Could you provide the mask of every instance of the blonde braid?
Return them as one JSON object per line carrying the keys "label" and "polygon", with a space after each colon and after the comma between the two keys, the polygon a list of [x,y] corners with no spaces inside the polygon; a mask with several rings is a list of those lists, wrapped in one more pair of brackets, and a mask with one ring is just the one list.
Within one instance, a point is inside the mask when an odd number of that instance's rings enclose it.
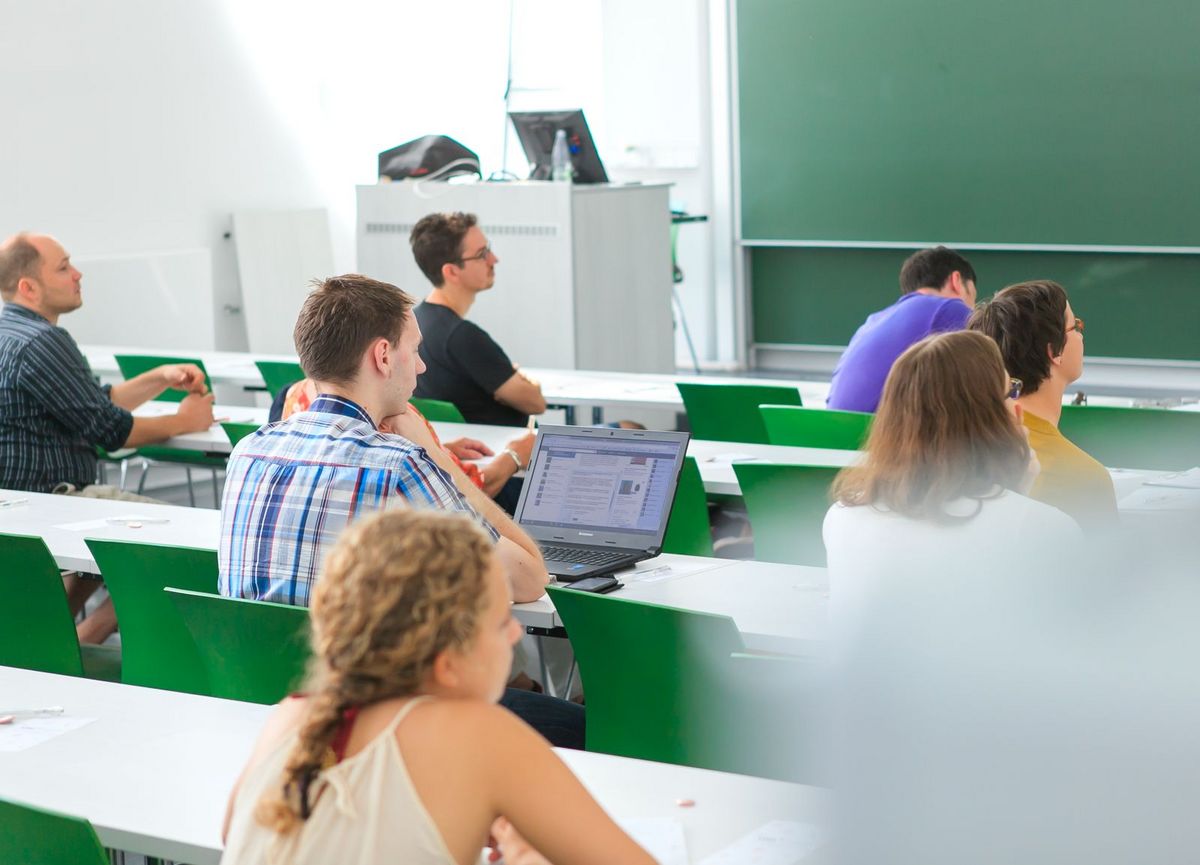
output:
{"label": "blonde braid", "polygon": [[312,600],[313,663],[309,674],[308,697],[297,740],[285,766],[281,786],[258,803],[254,816],[263,825],[283,835],[295,831],[308,816],[311,803],[308,787],[331,759],[330,745],[348,708],[419,693],[437,656],[446,649],[467,647],[486,603],[485,576],[492,554],[491,540],[469,519],[460,515],[406,509],[387,511],[362,520],[349,527],[328,554]]}

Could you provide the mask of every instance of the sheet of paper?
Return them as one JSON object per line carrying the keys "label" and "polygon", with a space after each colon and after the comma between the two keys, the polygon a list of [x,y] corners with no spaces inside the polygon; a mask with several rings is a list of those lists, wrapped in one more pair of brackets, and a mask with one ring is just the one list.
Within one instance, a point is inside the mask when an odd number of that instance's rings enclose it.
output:
{"label": "sheet of paper", "polygon": [[650,583],[693,574],[725,566],[729,563],[725,561],[714,562],[710,559],[700,559],[696,561],[677,562],[670,564],[654,565],[652,561],[639,563],[636,570],[616,573],[617,578],[623,582],[639,582]]}
{"label": "sheet of paper", "polygon": [[1189,489],[1200,490],[1200,466],[1185,471],[1165,474],[1146,481],[1146,485],[1151,486],[1171,487]]}
{"label": "sheet of paper", "polygon": [[818,826],[800,822],[776,820],[766,823],[727,847],[705,858],[698,865],[797,865],[823,842],[823,835]]}
{"label": "sheet of paper", "polygon": [[628,818],[616,820],[621,828],[650,854],[661,865],[688,865],[689,861],[687,854],[683,826],[679,821],[665,818]]}
{"label": "sheet of paper", "polygon": [[52,717],[48,718],[32,718],[17,720],[9,724],[0,725],[0,752],[13,752],[22,751],[87,725],[97,720],[93,718],[63,717]]}
{"label": "sheet of paper", "polygon": [[751,454],[730,452],[718,454],[706,458],[704,462],[720,465],[723,464],[731,464],[737,462],[746,462],[755,461],[756,457]]}
{"label": "sheet of paper", "polygon": [[56,525],[55,528],[70,531],[82,532],[91,531],[107,528],[109,525],[105,519],[94,519],[83,521]]}
{"label": "sheet of paper", "polygon": [[1162,486],[1144,485],[1132,493],[1120,499],[1118,503],[1119,511],[1183,511],[1200,510],[1200,489],[1175,488]]}

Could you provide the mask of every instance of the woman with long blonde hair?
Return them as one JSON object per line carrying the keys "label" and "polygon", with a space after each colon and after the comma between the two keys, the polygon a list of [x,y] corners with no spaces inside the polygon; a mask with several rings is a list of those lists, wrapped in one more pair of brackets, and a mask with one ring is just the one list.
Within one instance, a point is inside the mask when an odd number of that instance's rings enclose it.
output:
{"label": "woman with long blonde hair", "polygon": [[465,865],[477,862],[490,832],[512,860],[542,861],[534,849],[556,863],[653,863],[651,858],[615,825],[538,734],[495,703],[503,690],[521,628],[512,616],[510,589],[487,537],[465,517],[396,509],[353,523],[329,554],[311,606],[314,659],[306,694],[285,700],[267,724],[232,795],[226,825],[225,864],[403,862],[407,865]]}
{"label": "woman with long blonde hair", "polygon": [[908,578],[937,578],[981,572],[997,565],[1009,567],[1018,547],[1027,559],[1031,549],[1059,547],[1081,537],[1078,526],[1062,512],[1024,496],[1038,470],[1021,426],[1016,399],[1022,383],[1008,376],[996,343],[979,332],[962,331],[932,335],[911,346],[894,364],[887,379],[862,462],[841,472],[833,486],[834,501],[823,527],[834,615],[862,604],[880,581]]}

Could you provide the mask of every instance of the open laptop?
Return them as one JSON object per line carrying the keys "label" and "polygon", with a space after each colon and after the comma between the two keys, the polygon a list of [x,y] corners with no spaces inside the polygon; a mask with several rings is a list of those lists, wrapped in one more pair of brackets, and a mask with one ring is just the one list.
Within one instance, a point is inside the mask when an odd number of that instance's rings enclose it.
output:
{"label": "open laptop", "polygon": [[516,510],[516,521],[540,544],[549,572],[563,582],[624,569],[660,553],[689,438],[689,433],[566,426],[541,426]]}

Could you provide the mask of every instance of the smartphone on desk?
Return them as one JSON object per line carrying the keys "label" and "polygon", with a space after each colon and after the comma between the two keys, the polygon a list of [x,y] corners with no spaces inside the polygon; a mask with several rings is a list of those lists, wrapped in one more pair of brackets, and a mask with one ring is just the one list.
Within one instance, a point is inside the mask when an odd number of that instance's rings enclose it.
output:
{"label": "smartphone on desk", "polygon": [[597,593],[611,593],[624,585],[611,575],[602,575],[589,577],[576,581],[564,584],[563,587],[575,590]]}

